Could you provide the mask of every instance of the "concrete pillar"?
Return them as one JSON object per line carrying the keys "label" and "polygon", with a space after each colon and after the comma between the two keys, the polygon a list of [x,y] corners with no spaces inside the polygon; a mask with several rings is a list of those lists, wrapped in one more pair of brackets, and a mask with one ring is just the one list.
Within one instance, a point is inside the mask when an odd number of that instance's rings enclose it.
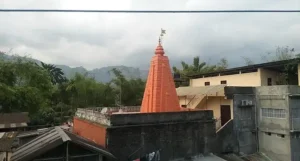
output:
{"label": "concrete pillar", "polygon": [[298,86],[300,86],[300,64],[298,62]]}

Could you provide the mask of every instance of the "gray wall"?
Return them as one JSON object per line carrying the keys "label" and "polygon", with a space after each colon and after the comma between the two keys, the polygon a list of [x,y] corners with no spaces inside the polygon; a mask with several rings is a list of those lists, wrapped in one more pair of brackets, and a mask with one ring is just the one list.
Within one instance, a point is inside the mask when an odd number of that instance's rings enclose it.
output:
{"label": "gray wall", "polygon": [[[214,152],[216,147],[214,142],[216,137],[215,124],[212,111],[196,111],[191,112],[158,113],[148,114],[134,114],[116,115],[116,118],[112,118],[113,125],[107,129],[107,148],[120,160],[131,160],[143,157],[145,155],[155,151],[160,150],[160,160],[165,161],[180,158],[190,157],[202,153],[207,153]],[[171,122],[168,120],[174,120]]]}
{"label": "gray wall", "polygon": [[289,105],[290,103],[290,119],[291,123],[290,126],[291,130],[296,132],[299,131],[300,131],[300,92],[299,95],[294,95],[290,96]]}
{"label": "gray wall", "polygon": [[259,148],[260,152],[264,153],[265,154],[274,161],[287,161],[291,160],[290,149],[290,137],[288,136],[283,137],[285,138],[281,138],[279,134],[263,132],[264,131],[259,131]]}
{"label": "gray wall", "polygon": [[[273,160],[276,161],[300,161],[300,86],[261,86],[254,89],[242,87],[226,87],[225,92],[227,97],[234,100],[234,127],[233,127],[238,143],[239,152],[250,154],[256,152],[255,149],[265,154]],[[255,105],[250,108],[244,107],[239,107],[240,100],[253,100]],[[264,110],[262,114],[262,109]]]}
{"label": "gray wall", "polygon": [[217,152],[221,154],[228,153],[238,153],[239,151],[237,138],[233,130],[234,126],[233,125],[233,120],[230,120],[227,124],[217,131],[217,139],[218,147],[220,147],[220,149],[217,149],[221,151]]}
{"label": "gray wall", "polygon": [[[256,103],[255,88],[253,87],[225,87],[225,93],[227,98],[229,99],[233,99],[233,125],[232,135],[227,134],[231,137],[233,137],[232,140],[225,141],[225,146],[226,144],[231,145],[236,145],[233,147],[234,151],[234,152],[238,152],[246,154],[252,154],[256,152],[257,152],[258,142],[257,144],[257,139],[256,116]],[[241,101],[252,102],[252,105],[242,106]]]}
{"label": "gray wall", "polygon": [[[245,94],[241,95],[237,94],[233,96],[234,112],[234,132],[238,141],[239,152],[241,153],[248,154],[252,154],[256,152],[257,152],[257,137],[255,111],[255,95],[253,94]],[[253,105],[251,106],[242,106],[241,103],[242,100],[252,101]]]}
{"label": "gray wall", "polygon": [[299,153],[300,149],[300,133],[298,132],[294,133],[291,133],[291,145],[292,155],[292,159],[290,160],[295,161],[300,161],[300,151]]}
{"label": "gray wall", "polygon": [[290,115],[290,119],[291,137],[291,141],[292,161],[300,161],[300,123],[300,95],[294,95],[290,96],[289,105],[290,103],[290,111],[291,111]]}
{"label": "gray wall", "polygon": [[[290,94],[300,92],[300,91],[298,86],[266,86],[262,87],[257,87],[257,100],[258,112],[257,110],[259,133],[259,151],[264,153],[272,159],[276,161],[286,161],[291,160],[291,149],[290,126],[290,117],[289,96]],[[267,108],[270,109],[267,115],[263,112],[263,108]],[[281,112],[277,111],[281,110]]]}

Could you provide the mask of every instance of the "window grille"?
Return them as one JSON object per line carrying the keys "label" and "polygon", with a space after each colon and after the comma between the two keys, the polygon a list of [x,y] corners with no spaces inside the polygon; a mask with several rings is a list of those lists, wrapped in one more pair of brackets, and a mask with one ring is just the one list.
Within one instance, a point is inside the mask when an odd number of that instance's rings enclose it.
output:
{"label": "window grille", "polygon": [[261,111],[262,117],[275,118],[286,118],[286,110],[284,109],[280,109],[266,108],[262,108]]}

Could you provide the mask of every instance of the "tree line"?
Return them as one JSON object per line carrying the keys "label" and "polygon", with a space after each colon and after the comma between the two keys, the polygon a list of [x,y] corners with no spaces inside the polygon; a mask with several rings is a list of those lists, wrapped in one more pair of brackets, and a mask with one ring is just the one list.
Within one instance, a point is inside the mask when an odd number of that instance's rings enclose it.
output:
{"label": "tree line", "polygon": [[47,124],[54,125],[67,121],[73,115],[77,108],[95,107],[133,106],[142,104],[141,103],[145,85],[145,81],[141,79],[126,79],[124,75],[117,69],[114,69],[110,72],[116,76],[108,83],[97,82],[95,79],[90,77],[86,74],[76,74],[73,78],[69,79],[66,78],[62,70],[51,64],[37,63],[25,57],[16,56],[11,60],[0,59],[0,112],[10,113],[11,112],[29,112],[30,120],[31,125],[43,125]]}
{"label": "tree line", "polygon": [[[99,82],[85,74],[77,74],[73,77],[69,79],[66,78],[62,70],[51,64],[37,63],[25,57],[16,56],[10,61],[0,58],[0,112],[29,112],[32,125],[52,125],[59,124],[66,121],[72,117],[77,108],[94,107],[107,107],[130,106],[137,106],[141,105],[145,86],[145,80],[139,79],[127,79],[117,68],[110,71],[115,77],[110,82],[106,83]],[[206,62],[200,60],[200,57],[194,57],[192,65],[182,61],[181,68],[173,67],[173,72],[181,75],[182,78],[186,78],[190,75],[225,70],[229,67],[228,62],[224,57],[218,63],[214,65],[207,64]],[[269,54],[267,58],[271,59],[271,55],[273,56],[271,61],[296,58],[297,54],[294,53],[294,49],[290,49],[287,47],[282,48],[277,48],[275,54]],[[296,72],[294,68],[288,69],[292,72]],[[252,60],[248,59],[244,63],[248,63]],[[0,55],[5,55],[2,51]]]}

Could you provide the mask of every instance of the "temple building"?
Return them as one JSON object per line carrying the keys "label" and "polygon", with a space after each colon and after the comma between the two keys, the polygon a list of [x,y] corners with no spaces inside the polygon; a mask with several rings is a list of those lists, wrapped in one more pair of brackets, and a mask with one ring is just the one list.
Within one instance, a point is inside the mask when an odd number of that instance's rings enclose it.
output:
{"label": "temple building", "polygon": [[216,138],[215,122],[212,111],[205,110],[197,111],[188,111],[180,106],[176,91],[168,58],[165,54],[160,39],[154,54],[151,60],[149,72],[141,107],[135,111],[128,108],[118,111],[113,111],[109,108],[92,108],[78,109],[74,118],[74,123],[73,132],[94,142],[101,145],[106,148],[115,156],[120,160],[142,160],[150,157],[165,161],[196,157],[200,154],[208,155],[212,158],[219,158],[209,153],[214,152],[215,147],[213,146]]}

